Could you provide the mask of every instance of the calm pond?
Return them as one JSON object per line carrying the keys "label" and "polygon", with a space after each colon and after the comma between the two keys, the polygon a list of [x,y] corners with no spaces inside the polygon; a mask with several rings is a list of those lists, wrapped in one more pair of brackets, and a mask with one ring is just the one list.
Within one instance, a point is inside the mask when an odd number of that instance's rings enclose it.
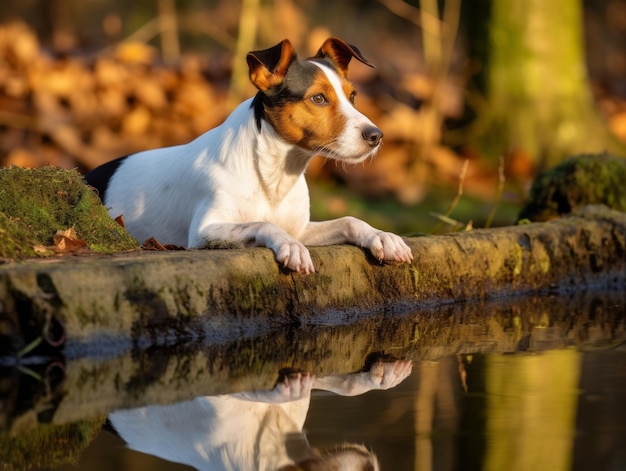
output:
{"label": "calm pond", "polygon": [[[626,293],[610,291],[563,296],[540,296],[456,304],[401,313],[374,312],[309,319],[303,325],[281,326],[235,338],[223,336],[171,347],[67,344],[61,352],[19,361],[4,358],[0,364],[0,470],[83,470],[106,471],[208,469],[371,469],[377,458],[381,469],[428,471],[433,470],[626,470]],[[303,467],[284,467],[297,461],[304,461]]]}

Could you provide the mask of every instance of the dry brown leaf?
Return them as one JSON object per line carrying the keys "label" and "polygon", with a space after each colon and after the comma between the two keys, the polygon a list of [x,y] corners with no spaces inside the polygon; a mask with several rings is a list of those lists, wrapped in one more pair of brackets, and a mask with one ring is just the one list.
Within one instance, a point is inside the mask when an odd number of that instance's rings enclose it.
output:
{"label": "dry brown leaf", "polygon": [[167,251],[166,247],[164,246],[160,243],[153,237],[150,238],[143,242],[141,246],[143,250],[152,251]]}
{"label": "dry brown leaf", "polygon": [[82,249],[86,247],[86,241],[81,239],[77,238],[74,228],[70,228],[64,231],[58,230],[53,239],[54,241],[54,250],[58,253],[64,253],[75,252]]}
{"label": "dry brown leaf", "polygon": [[58,230],[54,237],[56,241],[56,238],[61,236],[69,238],[77,238],[76,233],[73,227],[70,227],[70,228],[64,231],[62,230]]}
{"label": "dry brown leaf", "polygon": [[115,218],[114,221],[118,223],[122,228],[125,228],[125,224],[123,216],[123,214],[121,214]]}
{"label": "dry brown leaf", "polygon": [[186,248],[184,247],[172,244],[162,244],[157,240],[153,236],[143,242],[141,246],[143,250],[152,251],[167,251],[186,250]]}

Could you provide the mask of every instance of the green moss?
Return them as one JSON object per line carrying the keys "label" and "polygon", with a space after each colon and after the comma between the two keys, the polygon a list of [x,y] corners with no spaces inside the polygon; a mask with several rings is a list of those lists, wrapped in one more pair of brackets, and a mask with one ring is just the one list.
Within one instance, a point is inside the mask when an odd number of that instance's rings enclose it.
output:
{"label": "green moss", "polygon": [[519,219],[529,219],[535,221],[544,221],[566,214],[579,207],[591,204],[603,204],[614,209],[626,212],[626,159],[606,154],[587,154],[569,158],[559,165],[543,172],[537,176],[532,186],[529,201],[519,215]]}
{"label": "green moss", "polygon": [[232,292],[234,305],[242,312],[253,312],[258,309],[267,304],[266,299],[275,299],[278,288],[274,282],[261,277],[255,278],[233,276],[231,282],[232,286],[240,287]]}
{"label": "green moss", "polygon": [[55,232],[73,227],[78,238],[86,240],[88,247],[95,252],[109,253],[137,249],[138,243],[129,233],[112,220],[97,196],[84,182],[82,177],[77,171],[48,167],[33,169],[11,168],[0,169],[0,257],[18,258],[37,256],[34,250],[35,245],[52,246]]}
{"label": "green moss", "polygon": [[77,463],[81,453],[100,431],[105,418],[99,417],[94,419],[81,421],[73,424],[63,425],[41,424],[35,429],[13,438],[0,437],[0,453],[7,468],[0,465],[0,469],[17,469],[23,470],[49,466],[53,467],[68,463]]}

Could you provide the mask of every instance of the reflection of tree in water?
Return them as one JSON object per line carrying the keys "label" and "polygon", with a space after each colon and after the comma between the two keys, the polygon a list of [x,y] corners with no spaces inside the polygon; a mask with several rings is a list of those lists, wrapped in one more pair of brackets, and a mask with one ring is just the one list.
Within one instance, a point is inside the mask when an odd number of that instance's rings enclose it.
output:
{"label": "reflection of tree in water", "polygon": [[[256,337],[196,345],[181,345],[173,349],[138,349],[114,356],[92,360],[75,351],[65,367],[65,377],[39,383],[35,376],[46,377],[45,369],[30,365],[35,377],[3,368],[0,395],[0,451],[5,460],[22,450],[26,460],[43,463],[41,456],[58,456],[61,463],[63,455],[76,458],[98,430],[98,423],[75,426],[62,425],[125,408],[141,408],[147,404],[179,403],[200,395],[216,395],[233,391],[270,389],[281,366],[298,364],[320,377],[331,376],[333,371],[358,371],[363,365],[363,353],[373,346],[414,361],[413,374],[393,389],[348,398],[314,391],[304,429],[311,444],[322,450],[344,442],[363,443],[377,454],[383,468],[414,469],[452,470],[462,462],[464,469],[480,469],[485,460],[496,463],[502,448],[525,449],[547,420],[545,430],[571,441],[560,445],[559,460],[565,460],[566,449],[576,464],[619,459],[626,423],[622,398],[625,391],[624,352],[619,346],[625,335],[622,292],[550,297],[543,296],[458,304],[402,315],[370,314],[351,325],[312,326],[281,330]],[[112,435],[102,433],[81,457],[81,468],[90,469],[93,454],[124,454]],[[537,424],[529,413],[550,407],[551,401],[559,401]],[[569,435],[571,409],[576,408],[577,437]],[[43,421],[52,422],[31,434],[26,433]],[[326,383],[328,388],[343,384],[335,379]],[[570,382],[579,375],[579,392]],[[498,419],[505,430],[495,433]],[[375,363],[380,357],[367,358],[366,364]],[[94,344],[92,352],[104,346]],[[290,440],[292,446],[303,441]],[[572,390],[578,397],[571,401]]]}

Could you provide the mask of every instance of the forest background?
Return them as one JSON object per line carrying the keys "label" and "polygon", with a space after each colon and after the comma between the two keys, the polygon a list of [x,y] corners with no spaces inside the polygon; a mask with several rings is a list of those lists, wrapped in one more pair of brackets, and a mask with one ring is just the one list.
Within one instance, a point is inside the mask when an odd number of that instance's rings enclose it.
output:
{"label": "forest background", "polygon": [[245,54],[289,38],[303,57],[314,54],[325,38],[333,34],[357,46],[376,68],[353,62],[350,76],[359,90],[356,106],[384,130],[384,146],[376,158],[359,166],[346,166],[316,157],[309,167],[314,219],[351,214],[369,219],[373,224],[401,232],[435,232],[513,223],[535,174],[575,153],[609,151],[624,157],[626,138],[626,0],[464,0],[359,0],[336,2],[313,0],[4,0],[0,5],[0,167],[14,165],[29,167],[52,165],[84,171],[119,156],[146,149],[184,143],[220,123],[236,104],[256,92],[248,82]]}

